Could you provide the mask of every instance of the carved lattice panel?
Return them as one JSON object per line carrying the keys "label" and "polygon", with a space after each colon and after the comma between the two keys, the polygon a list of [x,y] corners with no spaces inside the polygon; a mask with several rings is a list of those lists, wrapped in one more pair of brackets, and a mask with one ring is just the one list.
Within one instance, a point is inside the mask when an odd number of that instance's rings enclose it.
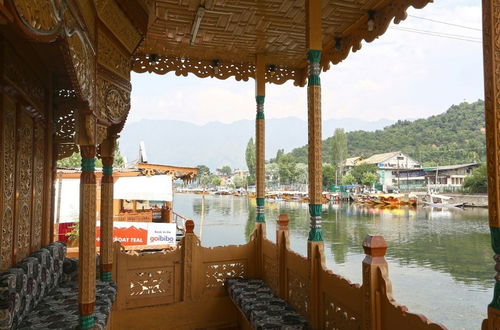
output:
{"label": "carved lattice panel", "polygon": [[169,296],[174,294],[174,267],[166,267],[164,268],[152,268],[148,269],[132,270],[128,272],[129,284],[129,296],[132,298],[141,298],[155,296],[153,297]]}
{"label": "carved lattice panel", "polygon": [[347,309],[342,305],[328,295],[324,294],[325,313],[324,314],[324,324],[323,328],[326,329],[338,330],[345,329],[361,329],[361,320],[360,316]]}
{"label": "carved lattice panel", "polygon": [[206,276],[205,289],[211,289],[218,288],[223,286],[225,279],[238,277],[245,276],[247,272],[246,260],[234,260],[234,261],[206,263]]}
{"label": "carved lattice panel", "polygon": [[288,269],[288,301],[301,315],[308,316],[309,298],[309,288],[307,279]]}
{"label": "carved lattice panel", "polygon": [[12,265],[13,236],[13,230],[15,202],[14,188],[15,180],[15,146],[16,132],[15,128],[16,118],[15,103],[9,97],[4,96],[2,101],[1,124],[2,122],[1,130],[0,163],[1,173],[0,180],[1,194],[0,199],[1,203],[0,230],[0,270],[4,270],[8,268]]}
{"label": "carved lattice panel", "polygon": [[264,255],[264,278],[268,286],[276,293],[278,292],[278,268],[276,260],[273,259],[268,256]]}
{"label": "carved lattice panel", "polygon": [[43,200],[45,160],[45,134],[44,127],[39,123],[35,124],[34,137],[34,148],[33,171],[33,206],[31,242],[31,251],[35,251],[41,247],[41,237],[43,214]]}
{"label": "carved lattice panel", "polygon": [[32,175],[33,161],[32,157],[33,151],[33,121],[26,113],[22,112],[19,117],[19,123],[17,126],[17,136],[16,188],[16,195],[19,196],[16,207],[15,224],[16,231],[15,238],[16,260],[20,261],[29,254],[30,250],[32,198],[32,183],[33,173]]}

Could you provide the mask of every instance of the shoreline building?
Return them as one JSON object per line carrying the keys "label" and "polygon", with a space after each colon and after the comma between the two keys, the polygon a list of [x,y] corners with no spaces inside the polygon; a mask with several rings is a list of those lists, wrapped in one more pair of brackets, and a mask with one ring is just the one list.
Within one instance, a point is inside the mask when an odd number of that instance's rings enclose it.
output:
{"label": "shoreline building", "polygon": [[407,155],[399,151],[392,152],[372,155],[372,156],[358,162],[358,164],[373,164],[377,166],[377,173],[379,177],[379,183],[382,187],[382,191],[388,191],[396,189],[400,189],[402,183],[400,179],[401,177],[400,173],[404,170],[420,170],[422,166],[420,163]]}

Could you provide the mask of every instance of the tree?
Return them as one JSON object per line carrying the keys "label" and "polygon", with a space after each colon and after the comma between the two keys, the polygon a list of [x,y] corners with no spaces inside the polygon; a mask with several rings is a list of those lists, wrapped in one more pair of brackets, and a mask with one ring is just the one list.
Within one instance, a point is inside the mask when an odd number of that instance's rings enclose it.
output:
{"label": "tree", "polygon": [[221,178],[215,175],[212,175],[211,178],[211,184],[214,186],[220,186],[222,181]]}
{"label": "tree", "polygon": [[471,176],[465,178],[464,185],[464,190],[471,193],[487,193],[487,167],[485,163],[474,170]]}
{"label": "tree", "polygon": [[75,169],[81,168],[82,157],[81,156],[80,152],[75,152],[70,156],[63,159],[57,161],[57,167],[60,168],[77,168]]}
{"label": "tree", "polygon": [[347,157],[347,137],[345,132],[343,128],[336,128],[332,140],[332,165],[334,170],[335,178],[335,183],[338,184],[338,179],[339,173],[342,173],[344,168]]}
{"label": "tree", "polygon": [[201,186],[206,188],[211,182],[211,178],[210,174],[204,173],[200,176],[198,176],[198,179],[199,183]]}
{"label": "tree", "polygon": [[256,166],[256,150],[253,138],[250,138],[247,144],[246,150],[245,154],[246,158],[247,167],[249,171],[248,184],[253,185],[251,184],[255,184]]}
{"label": "tree", "polygon": [[281,157],[282,156],[284,155],[284,149],[278,149],[277,152],[275,159],[273,161],[277,163]]}
{"label": "tree", "polygon": [[372,186],[377,182],[378,178],[377,174],[370,172],[365,172],[362,177],[361,183],[366,186]]}
{"label": "tree", "polygon": [[126,166],[124,157],[122,155],[119,148],[119,142],[116,142],[116,146],[114,152],[114,160],[113,167],[118,168],[123,168]]}
{"label": "tree", "polygon": [[[79,150],[70,156],[63,159],[57,161],[57,168],[70,168],[77,169],[81,168],[82,157]],[[117,143],[115,148],[114,155],[114,160],[113,167],[117,168],[121,168],[125,167],[125,162],[123,157],[119,149],[119,144]],[[97,158],[95,163],[95,167],[102,168],[102,159]]]}
{"label": "tree", "polygon": [[297,174],[296,165],[295,161],[292,155],[289,154],[281,156],[278,164],[279,170],[280,183],[283,184],[291,184],[295,182]]}
{"label": "tree", "polygon": [[304,163],[297,163],[296,166],[296,176],[294,182],[291,183],[306,184],[308,183],[308,165]]}
{"label": "tree", "polygon": [[225,176],[227,177],[231,175],[232,174],[232,170],[231,167],[226,165],[227,166],[223,166],[220,170],[220,173]]}
{"label": "tree", "polygon": [[323,175],[323,186],[324,188],[329,189],[332,185],[336,183],[336,175],[334,166],[330,164],[323,164],[323,171],[322,169]]}
{"label": "tree", "polygon": [[372,173],[376,175],[377,169],[376,164],[371,164],[363,163],[354,167],[353,168],[350,173],[355,178],[355,182],[361,184],[363,180],[363,175],[368,172],[368,173]]}
{"label": "tree", "polygon": [[354,177],[351,173],[348,173],[342,177],[341,182],[342,185],[354,185],[352,184],[356,183],[356,179]]}
{"label": "tree", "polygon": [[233,179],[233,183],[236,188],[240,188],[248,186],[247,185],[247,179],[245,177],[241,176],[237,176]]}
{"label": "tree", "polygon": [[266,178],[266,182],[267,182],[272,185],[279,183],[279,167],[277,163],[267,163],[269,164],[265,164]]}
{"label": "tree", "polygon": [[209,175],[210,175],[210,168],[205,165],[199,165],[196,167],[198,170],[198,177],[200,177],[204,175],[204,174]]}

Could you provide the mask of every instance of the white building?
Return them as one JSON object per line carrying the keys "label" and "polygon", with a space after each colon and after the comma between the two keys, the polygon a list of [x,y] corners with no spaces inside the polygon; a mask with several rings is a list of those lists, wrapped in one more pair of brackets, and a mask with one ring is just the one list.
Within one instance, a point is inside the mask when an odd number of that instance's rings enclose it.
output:
{"label": "white building", "polygon": [[377,154],[358,162],[358,164],[364,164],[364,163],[376,165],[378,169],[377,172],[379,176],[379,183],[383,186],[383,190],[387,190],[396,189],[398,186],[398,174],[400,170],[421,169],[421,164],[407,155],[399,151],[389,153]]}

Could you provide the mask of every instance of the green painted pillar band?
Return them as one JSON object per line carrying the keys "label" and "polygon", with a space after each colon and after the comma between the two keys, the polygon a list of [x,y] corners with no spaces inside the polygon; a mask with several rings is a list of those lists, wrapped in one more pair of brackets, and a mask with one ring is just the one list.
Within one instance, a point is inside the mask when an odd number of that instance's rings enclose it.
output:
{"label": "green painted pillar band", "polygon": [[104,282],[111,282],[112,280],[112,273],[110,272],[101,272],[101,280]]}
{"label": "green painted pillar band", "polygon": [[310,230],[308,240],[311,241],[315,242],[319,242],[323,241],[322,233],[322,229],[320,227],[319,229],[315,228]]}
{"label": "green painted pillar band", "polygon": [[307,55],[309,63],[319,63],[321,59],[321,50],[310,49],[307,53]]}
{"label": "green painted pillar band", "polygon": [[259,95],[260,96],[256,96],[257,110],[257,114],[256,119],[261,120],[265,119],[264,118],[264,104],[265,96]]}
{"label": "green painted pillar band", "polygon": [[491,238],[491,242],[492,248],[495,253],[494,258],[496,264],[495,265],[496,274],[495,279],[496,280],[494,288],[493,300],[489,305],[489,307],[500,310],[500,227],[490,227]]}
{"label": "green painted pillar band", "polygon": [[82,158],[82,163],[81,161],[82,167],[82,172],[95,172],[95,158]]}
{"label": "green painted pillar band", "polygon": [[322,213],[322,204],[309,204],[309,212],[311,216],[316,217],[321,217]]}
{"label": "green painted pillar band", "polygon": [[314,241],[318,242],[323,241],[321,225],[322,205],[323,204],[309,204],[310,222],[310,229],[308,241]]}
{"label": "green painted pillar band", "polygon": [[94,315],[93,314],[91,315],[79,316],[80,329],[93,329],[94,327]]}
{"label": "green painted pillar band", "polygon": [[321,50],[316,50],[310,49],[307,54],[309,65],[309,69],[308,86],[319,86],[321,85],[320,80],[320,75],[321,69],[320,65],[321,55]]}
{"label": "green painted pillar band", "polygon": [[256,198],[257,207],[255,208],[257,209],[256,222],[264,223],[265,221],[264,207],[265,203],[265,198]]}
{"label": "green painted pillar band", "polygon": [[103,174],[106,175],[112,175],[113,171],[113,166],[108,166],[104,165],[103,168]]}
{"label": "green painted pillar band", "polygon": [[493,251],[497,254],[500,254],[500,227],[490,227],[491,239],[491,243]]}

